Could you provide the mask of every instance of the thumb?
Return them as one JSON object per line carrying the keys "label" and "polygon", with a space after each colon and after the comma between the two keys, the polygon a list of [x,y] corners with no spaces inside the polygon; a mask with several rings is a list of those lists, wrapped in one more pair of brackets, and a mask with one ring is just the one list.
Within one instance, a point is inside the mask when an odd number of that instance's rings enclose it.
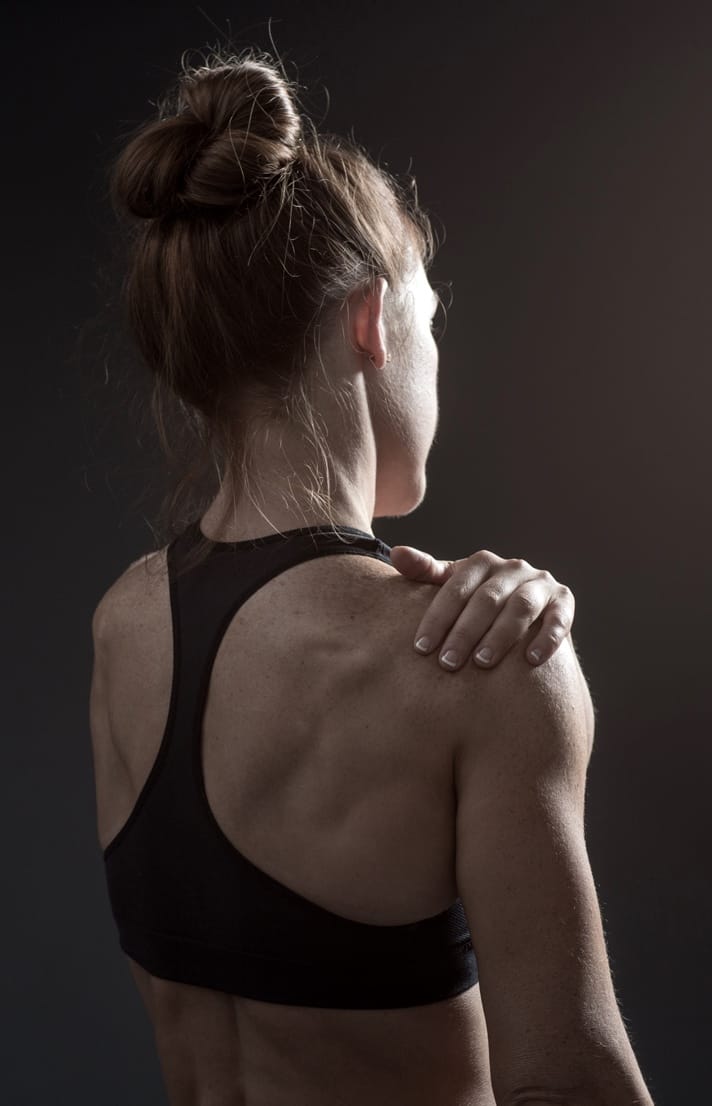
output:
{"label": "thumb", "polygon": [[401,574],[414,581],[432,583],[444,583],[451,575],[453,562],[438,560],[428,553],[414,547],[399,545],[391,548],[390,557],[392,564]]}

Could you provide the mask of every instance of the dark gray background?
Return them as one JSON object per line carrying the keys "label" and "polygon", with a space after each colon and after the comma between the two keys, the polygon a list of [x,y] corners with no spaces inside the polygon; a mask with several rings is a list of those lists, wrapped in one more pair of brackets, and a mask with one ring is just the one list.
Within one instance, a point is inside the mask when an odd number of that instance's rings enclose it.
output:
{"label": "dark gray background", "polygon": [[428,498],[412,517],[374,522],[377,535],[454,559],[484,547],[550,569],[578,598],[574,635],[599,713],[587,799],[587,837],[621,1009],[657,1106],[700,1100],[710,1081],[710,840],[709,455],[703,446],[710,419],[712,188],[712,9],[707,4],[506,2],[475,4],[360,3],[353,5],[271,3],[4,6],[4,14],[5,416],[6,702],[9,706],[3,770],[4,1012],[2,1096],[14,1106],[62,1103],[137,1106],[165,1102],[149,1024],[115,938],[96,835],[88,714],[92,610],[113,579],[153,543],[148,523],[159,494],[136,510],[134,498],[155,481],[155,466],[135,436],[128,407],[112,390],[124,367],[101,317],[114,234],[102,174],[117,135],[145,118],[179,66],[181,51],[215,44],[226,30],[237,44],[271,47],[266,23],[323,115],[326,128],[354,135],[395,172],[414,171],[421,199],[447,234],[431,276],[453,287],[447,332],[441,343],[440,426],[428,468]]}

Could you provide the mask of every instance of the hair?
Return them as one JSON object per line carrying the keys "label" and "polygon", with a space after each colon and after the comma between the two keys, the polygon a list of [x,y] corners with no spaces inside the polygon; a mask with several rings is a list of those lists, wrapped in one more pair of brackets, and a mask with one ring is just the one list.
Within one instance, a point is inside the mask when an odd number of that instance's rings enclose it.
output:
{"label": "hair", "polygon": [[[387,278],[386,310],[393,311],[395,292],[408,276],[414,251],[428,268],[436,248],[430,220],[418,204],[415,179],[400,180],[373,162],[356,141],[320,132],[298,107],[297,85],[286,77],[281,61],[250,48],[237,55],[216,49],[202,65],[185,67],[169,91],[156,103],[157,115],[134,130],[110,167],[110,196],[115,215],[128,221],[126,269],[120,295],[130,334],[152,378],[150,409],[169,468],[178,477],[164,497],[158,516],[159,537],[168,540],[207,508],[199,490],[206,476],[229,477],[233,491],[255,503],[253,447],[256,420],[288,420],[299,426],[314,460],[305,467],[305,499],[335,526],[329,489],[329,454],[312,395],[317,373],[331,386],[320,356],[320,335],[354,290]],[[202,563],[214,543],[202,537],[180,571]]]}

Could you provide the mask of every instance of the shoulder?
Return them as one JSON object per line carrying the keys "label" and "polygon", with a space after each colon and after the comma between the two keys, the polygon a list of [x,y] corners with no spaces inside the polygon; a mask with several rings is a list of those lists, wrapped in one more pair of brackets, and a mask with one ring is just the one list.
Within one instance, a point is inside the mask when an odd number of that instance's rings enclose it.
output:
{"label": "shoulder", "polygon": [[131,563],[109,586],[99,599],[92,616],[92,630],[95,641],[105,640],[107,635],[112,629],[121,624],[137,610],[146,599],[155,597],[156,591],[166,579],[166,550],[164,548],[143,555]]}
{"label": "shoulder", "polygon": [[347,595],[349,604],[363,613],[368,611],[372,616],[368,629],[370,634],[382,641],[385,648],[392,652],[408,650],[417,658],[422,657],[414,649],[415,632],[421,619],[440,589],[438,585],[415,582],[402,575],[392,566],[378,560],[359,557],[338,558],[349,565]]}
{"label": "shoulder", "polygon": [[476,685],[470,680],[462,682],[443,705],[450,714],[451,731],[457,763],[463,754],[497,749],[497,759],[514,767],[529,762],[533,753],[545,758],[564,754],[587,762],[590,758],[594,740],[595,714],[591,695],[570,636],[564,639],[556,652],[543,664],[536,666],[527,661],[526,652],[539,627],[533,625],[492,670],[479,671],[480,678]]}
{"label": "shoulder", "polygon": [[373,593],[372,612],[366,627],[369,651],[386,679],[399,692],[393,696],[392,710],[407,710],[409,716],[418,718],[427,730],[445,736],[448,715],[467,710],[482,675],[489,675],[473,663],[464,666],[456,672],[447,671],[439,662],[439,648],[425,657],[415,649],[416,632],[426,612],[440,591],[440,585],[411,581],[392,568],[372,583]]}
{"label": "shoulder", "polygon": [[595,711],[589,688],[570,634],[544,665],[533,666],[526,657],[527,650],[541,628],[541,620],[536,620],[493,669],[484,669],[470,661],[456,672],[447,672],[439,663],[439,649],[423,658],[414,648],[415,633],[424,614],[439,590],[439,586],[411,582],[393,571],[380,581],[378,641],[384,658],[387,652],[398,657],[400,678],[406,680],[413,702],[417,702],[423,721],[451,740],[454,753],[464,741],[479,740],[478,735],[489,727],[500,732],[517,718],[526,718],[528,710],[553,723],[572,711],[583,721],[590,755],[594,739]]}

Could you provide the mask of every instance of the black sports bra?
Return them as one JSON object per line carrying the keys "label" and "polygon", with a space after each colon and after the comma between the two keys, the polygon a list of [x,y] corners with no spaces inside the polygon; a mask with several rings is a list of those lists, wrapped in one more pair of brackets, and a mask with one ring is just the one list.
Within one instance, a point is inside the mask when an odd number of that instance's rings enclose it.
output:
{"label": "black sports bra", "polygon": [[353,921],[314,904],[257,868],[233,846],[218,824],[207,801],[201,767],[200,732],[210,673],[220,642],[237,609],[262,586],[288,568],[317,556],[343,554],[368,556],[389,563],[390,547],[379,539],[351,527],[304,527],[248,541],[214,543],[206,561],[175,579],[178,560],[202,535],[197,521],[170,543],[167,551],[174,648],[173,679],[169,712],[159,752],[130,816],[103,853],[110,902],[123,951],[155,976],[274,1003],[353,1009],[405,1007],[441,1001],[471,988],[478,980],[477,966],[462,902],[459,898],[444,912],[405,925],[379,926]]}

